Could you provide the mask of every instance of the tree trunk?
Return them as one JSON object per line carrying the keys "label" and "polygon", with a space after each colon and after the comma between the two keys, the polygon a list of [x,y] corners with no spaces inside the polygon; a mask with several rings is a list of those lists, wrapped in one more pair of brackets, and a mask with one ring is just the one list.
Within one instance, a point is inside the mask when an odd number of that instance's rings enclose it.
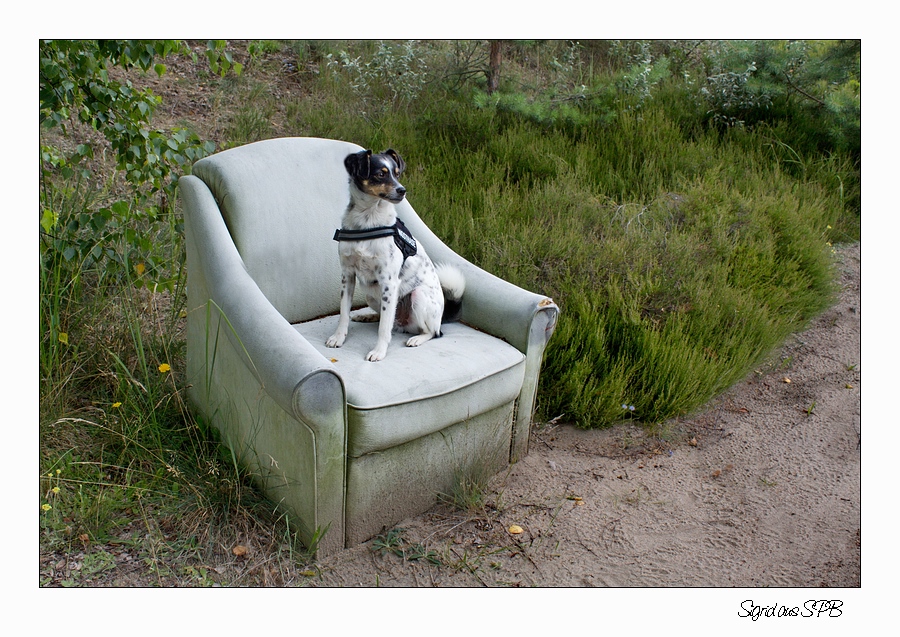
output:
{"label": "tree trunk", "polygon": [[489,67],[487,79],[488,83],[487,91],[490,95],[497,90],[499,81],[501,58],[501,40],[490,40],[490,47]]}

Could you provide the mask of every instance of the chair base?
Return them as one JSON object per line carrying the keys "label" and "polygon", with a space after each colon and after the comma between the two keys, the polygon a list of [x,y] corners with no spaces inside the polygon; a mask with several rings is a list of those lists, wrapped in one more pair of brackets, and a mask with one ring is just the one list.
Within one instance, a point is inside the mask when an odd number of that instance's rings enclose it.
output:
{"label": "chair base", "polygon": [[462,478],[482,482],[502,471],[509,465],[510,444],[515,406],[515,401],[436,432],[389,449],[349,459],[346,512],[346,545],[351,546],[364,542],[410,517],[422,513],[432,507],[442,494],[450,494]]}

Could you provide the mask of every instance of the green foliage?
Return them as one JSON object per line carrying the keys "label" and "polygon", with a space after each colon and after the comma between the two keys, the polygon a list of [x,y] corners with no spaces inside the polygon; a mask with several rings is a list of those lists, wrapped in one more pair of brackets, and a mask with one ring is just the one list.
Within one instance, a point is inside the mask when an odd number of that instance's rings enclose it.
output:
{"label": "green foliage", "polygon": [[857,156],[860,151],[860,71],[861,49],[859,40],[817,41],[763,41],[713,43],[709,47],[705,62],[709,70],[705,85],[701,89],[712,118],[728,124],[752,124],[790,119],[797,130],[795,135],[811,148],[820,151],[830,148],[849,152]]}
{"label": "green foliage", "polygon": [[484,268],[523,287],[549,293],[562,307],[562,318],[546,355],[539,396],[545,415],[565,414],[583,426],[603,426],[623,418],[622,403],[636,406],[631,415],[650,423],[693,410],[743,376],[769,351],[831,302],[831,233],[849,207],[841,195],[841,178],[852,181],[853,164],[828,158],[808,160],[797,171],[793,156],[773,153],[772,130],[687,131],[668,118],[661,105],[649,105],[637,113],[621,113],[614,124],[597,123],[587,130],[548,129],[528,119],[512,122],[496,121],[486,111],[432,110],[432,119],[410,130],[397,126],[391,143],[404,148],[408,164],[417,167],[406,181],[415,207],[431,227],[455,249]]}
{"label": "green foliage", "polygon": [[651,97],[651,90],[669,76],[669,60],[664,56],[656,58],[651,51],[650,42],[637,41],[626,45],[620,42],[613,42],[614,55],[628,58],[627,66],[624,72],[616,80],[616,85],[622,93],[632,99],[632,103],[626,104],[625,108],[629,110],[640,109]]}
{"label": "green foliage", "polygon": [[[677,86],[683,100],[693,100],[703,111],[702,117],[721,127],[769,125],[790,121],[794,129],[788,143],[816,152],[838,149],[858,157],[860,150],[860,41],[807,41],[610,41],[603,52],[604,67],[585,74],[581,47],[574,44],[568,48],[580,56],[573,62],[572,55],[552,56],[551,69],[546,81],[532,84],[507,82],[493,95],[474,90],[475,106],[513,114],[547,126],[555,125],[570,128],[601,122],[608,124],[622,112],[640,111],[662,92]],[[581,83],[571,83],[571,77],[576,73]],[[569,82],[559,80],[561,69]]]}
{"label": "green foliage", "polygon": [[421,45],[414,41],[408,41],[401,44],[394,44],[378,41],[374,50],[369,57],[369,61],[363,61],[362,56],[352,57],[345,51],[341,51],[336,55],[330,54],[326,56],[328,68],[334,73],[346,75],[353,93],[370,108],[386,105],[395,108],[408,106],[415,100],[424,88],[427,76],[427,65],[420,51]]}
{"label": "green foliage", "polygon": [[[580,58],[581,46],[574,42],[552,57],[547,82],[511,90],[506,89],[490,95],[479,90],[474,90],[474,105],[479,108],[495,109],[498,113],[509,113],[545,126],[559,126],[573,131],[576,127],[611,123],[619,114],[639,110],[649,103],[658,86],[670,76],[668,57],[654,55],[648,42],[621,43],[613,40],[611,56],[617,61],[617,68],[611,72],[586,77],[583,71],[584,65]],[[589,83],[573,83],[560,78],[569,78],[575,73]]]}
{"label": "green foliage", "polygon": [[[167,69],[161,61],[171,54],[190,52],[185,44],[175,41],[129,40],[125,41],[41,40],[40,45],[41,219],[44,268],[68,267],[70,278],[77,279],[81,272],[101,266],[109,274],[141,284],[173,286],[180,267],[180,258],[163,263],[166,256],[158,247],[171,244],[171,236],[180,232],[180,223],[173,217],[171,208],[176,179],[194,162],[213,151],[216,145],[183,128],[170,131],[154,130],[149,124],[161,99],[148,90],[135,88],[130,80],[119,81],[112,69],[152,71],[161,77]],[[95,195],[102,190],[91,166],[102,167],[107,148],[111,151],[116,168],[128,187],[116,189],[122,198],[98,206],[100,197],[89,205],[60,205],[72,199],[70,193],[83,191],[85,182]],[[240,69],[231,63],[231,54],[224,51],[224,41],[209,42],[208,55],[212,68],[221,73]],[[66,138],[75,135],[85,140],[66,152]],[[103,135],[105,145],[100,145],[93,135],[81,132],[86,127]],[[50,134],[57,128],[63,136]]]}
{"label": "green foliage", "polygon": [[391,553],[407,561],[416,561],[423,559],[432,564],[438,565],[442,563],[436,551],[427,549],[420,543],[412,543],[406,537],[406,529],[400,528],[394,528],[372,540],[371,551],[383,555]]}
{"label": "green foliage", "polygon": [[[174,41],[111,41],[42,40],[40,44],[40,124],[42,128],[60,127],[66,130],[73,118],[103,134],[115,155],[117,168],[134,187],[156,191],[169,186],[173,169],[178,169],[213,151],[214,147],[184,129],[174,131],[170,134],[149,128],[149,123],[160,99],[149,91],[136,89],[130,81],[121,82],[110,76],[110,67],[133,68],[164,74],[167,67],[156,60],[182,50],[182,45]],[[44,150],[42,158],[65,177],[71,176],[84,160],[94,157],[94,146],[89,143],[78,144],[74,152],[64,156],[51,147]],[[211,44],[210,59],[215,68],[225,71],[232,66],[218,48],[225,44]]]}

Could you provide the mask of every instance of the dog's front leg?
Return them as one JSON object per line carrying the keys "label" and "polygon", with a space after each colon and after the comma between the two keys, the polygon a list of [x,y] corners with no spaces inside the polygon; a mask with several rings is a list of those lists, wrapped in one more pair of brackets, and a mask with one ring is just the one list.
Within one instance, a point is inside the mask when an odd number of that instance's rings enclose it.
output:
{"label": "dog's front leg", "polygon": [[368,361],[376,362],[385,358],[394,325],[398,299],[399,281],[394,278],[389,278],[382,286],[382,300],[377,341],[375,346],[366,357]]}
{"label": "dog's front leg", "polygon": [[340,313],[338,325],[333,335],[326,340],[326,346],[332,348],[342,347],[348,333],[353,296],[355,291],[355,286],[356,280],[355,273],[351,271],[344,271],[342,275],[342,284],[340,306]]}

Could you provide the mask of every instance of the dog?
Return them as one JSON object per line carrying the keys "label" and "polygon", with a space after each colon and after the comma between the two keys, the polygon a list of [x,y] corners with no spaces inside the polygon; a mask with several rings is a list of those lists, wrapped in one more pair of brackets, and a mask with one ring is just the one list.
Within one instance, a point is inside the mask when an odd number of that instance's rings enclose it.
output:
{"label": "dog", "polygon": [[342,276],[339,322],[334,334],[326,340],[326,347],[341,348],[348,334],[354,292],[357,283],[363,287],[369,311],[352,317],[354,321],[379,322],[376,346],[365,356],[368,361],[379,361],[385,359],[393,328],[413,334],[406,342],[407,347],[416,347],[441,336],[442,323],[459,320],[466,281],[458,268],[445,265],[435,265],[398,218],[394,206],[405,198],[406,190],[398,180],[407,165],[396,151],[389,149],[377,154],[367,150],[349,154],[344,161],[349,177],[350,202],[343,216],[341,228],[332,237],[338,242]]}

